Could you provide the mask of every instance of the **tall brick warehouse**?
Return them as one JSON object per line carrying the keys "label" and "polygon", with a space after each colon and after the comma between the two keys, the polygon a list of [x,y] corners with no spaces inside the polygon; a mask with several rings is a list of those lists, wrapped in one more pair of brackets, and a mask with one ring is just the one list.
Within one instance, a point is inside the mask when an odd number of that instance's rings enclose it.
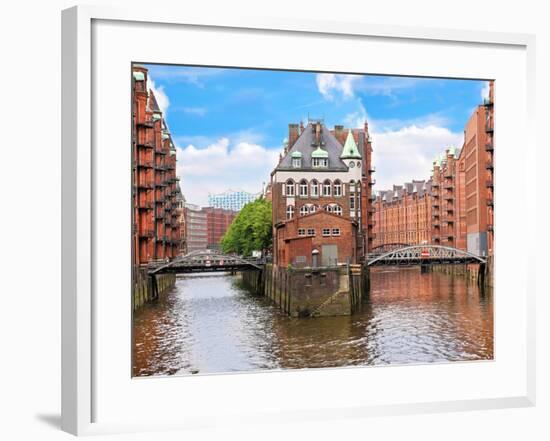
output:
{"label": "tall brick warehouse", "polygon": [[378,192],[375,203],[376,221],[374,247],[378,248],[397,243],[408,244],[428,243],[439,244],[465,250],[481,256],[493,256],[494,230],[493,210],[494,204],[494,184],[493,180],[494,160],[494,81],[489,81],[489,95],[482,104],[476,107],[465,126],[463,144],[460,150],[450,147],[434,160],[432,174],[427,181],[414,181],[403,186],[394,186],[393,190]]}
{"label": "tall brick warehouse", "polygon": [[171,135],[153,93],[148,87],[148,72],[146,68],[134,66],[133,70],[132,83],[132,110],[133,114],[132,135],[132,184],[133,206],[133,265],[142,266],[154,261],[173,259],[180,254],[182,237],[181,226],[181,211],[177,210],[181,203],[181,192],[176,174],[176,152]]}

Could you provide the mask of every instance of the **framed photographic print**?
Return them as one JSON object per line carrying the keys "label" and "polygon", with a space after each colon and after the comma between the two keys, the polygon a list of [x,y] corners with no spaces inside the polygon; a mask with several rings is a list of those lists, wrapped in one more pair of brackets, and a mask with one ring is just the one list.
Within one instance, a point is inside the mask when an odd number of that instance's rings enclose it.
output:
{"label": "framed photographic print", "polygon": [[534,401],[534,294],[529,239],[518,256],[516,213],[537,209],[527,189],[535,182],[526,165],[536,157],[532,135],[534,38],[527,35],[391,27],[352,23],[291,22],[266,19],[191,18],[183,11],[151,16],[149,11],[77,7],[63,11],[63,429],[75,434],[199,427],[232,422],[291,420],[533,405]]}

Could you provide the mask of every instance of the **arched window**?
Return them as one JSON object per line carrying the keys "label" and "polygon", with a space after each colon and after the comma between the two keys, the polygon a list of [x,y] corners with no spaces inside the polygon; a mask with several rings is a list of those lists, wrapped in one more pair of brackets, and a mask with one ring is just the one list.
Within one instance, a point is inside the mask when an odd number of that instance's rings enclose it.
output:
{"label": "arched window", "polygon": [[308,214],[309,212],[308,207],[307,205],[303,205],[300,209],[300,216],[304,216]]}
{"label": "arched window", "polygon": [[323,196],[331,196],[331,184],[330,180],[325,180],[323,184]]}
{"label": "arched window", "polygon": [[333,213],[339,216],[342,216],[343,213],[342,208],[340,205],[334,205],[333,209]]}
{"label": "arched window", "polygon": [[314,179],[314,180],[311,181],[311,186],[310,193],[311,197],[317,197],[319,196],[319,192],[318,181]]}
{"label": "arched window", "polygon": [[333,207],[331,203],[330,205],[326,205],[324,208],[324,210],[330,213],[332,213],[333,209]]}
{"label": "arched window", "polygon": [[313,204],[309,204],[309,212],[311,213],[315,213],[317,210],[318,208],[319,207]]}
{"label": "arched window", "polygon": [[294,196],[295,194],[295,188],[294,181],[291,179],[289,179],[286,183],[286,196]]}
{"label": "arched window", "polygon": [[292,219],[294,216],[294,206],[292,205],[288,205],[286,211],[286,215],[287,219]]}
{"label": "arched window", "polygon": [[302,197],[307,197],[308,193],[308,184],[306,180],[301,180],[299,186],[299,195]]}
{"label": "arched window", "polygon": [[349,185],[350,191],[351,193],[355,192],[355,181],[353,180],[351,180]]}
{"label": "arched window", "polygon": [[340,180],[336,180],[334,183],[333,194],[336,197],[340,197],[342,194],[342,185]]}

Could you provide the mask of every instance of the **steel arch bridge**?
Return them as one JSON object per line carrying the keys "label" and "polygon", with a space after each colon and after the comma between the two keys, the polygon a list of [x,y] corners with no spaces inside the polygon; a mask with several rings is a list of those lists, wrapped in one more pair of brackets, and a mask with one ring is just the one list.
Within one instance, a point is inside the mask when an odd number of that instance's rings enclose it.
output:
{"label": "steel arch bridge", "polygon": [[367,266],[380,266],[384,265],[407,266],[420,265],[443,264],[476,263],[485,264],[485,259],[469,252],[446,246],[427,244],[415,245],[398,248],[380,255],[371,256],[366,262]]}
{"label": "steel arch bridge", "polygon": [[153,275],[167,273],[183,273],[202,272],[233,271],[261,270],[265,260],[258,258],[245,259],[237,256],[225,255],[213,250],[198,250],[177,258],[169,262],[150,269],[149,274]]}

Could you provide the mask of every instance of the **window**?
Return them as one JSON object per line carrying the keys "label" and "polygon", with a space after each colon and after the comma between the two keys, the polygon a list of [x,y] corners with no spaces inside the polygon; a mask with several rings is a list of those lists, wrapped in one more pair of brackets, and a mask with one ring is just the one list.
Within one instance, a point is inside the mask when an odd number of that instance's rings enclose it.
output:
{"label": "window", "polygon": [[328,165],[328,159],[326,158],[313,158],[312,162],[312,166],[315,167],[327,167]]}
{"label": "window", "polygon": [[331,196],[331,182],[328,180],[326,180],[323,185],[323,196]]}
{"label": "window", "polygon": [[307,181],[303,180],[301,182],[300,180],[299,191],[299,195],[302,197],[307,197],[308,191],[308,186]]}
{"label": "window", "polygon": [[310,204],[308,205],[309,209],[310,214],[311,213],[315,213],[317,210],[317,206],[312,204]]}
{"label": "window", "polygon": [[342,207],[338,205],[335,205],[333,208],[333,213],[339,216],[342,216]]}
{"label": "window", "polygon": [[295,168],[300,168],[301,166],[301,158],[293,158],[292,161],[292,166]]}
{"label": "window", "polygon": [[361,166],[361,162],[360,161],[356,161],[358,162],[356,163],[358,168],[362,167]]}
{"label": "window", "polygon": [[350,184],[350,193],[356,192],[355,191],[355,181],[353,180],[351,180],[349,186]]}
{"label": "window", "polygon": [[342,194],[342,185],[340,181],[338,180],[336,180],[334,184],[334,196],[336,197],[340,197]]}
{"label": "window", "polygon": [[311,197],[318,197],[319,195],[318,188],[318,184],[317,180],[313,180],[311,183],[311,187],[310,192]]}
{"label": "window", "polygon": [[338,228],[333,228],[332,231],[332,235],[335,236],[340,236],[340,229]]}
{"label": "window", "polygon": [[351,196],[350,199],[350,209],[353,210],[355,209],[355,196]]}
{"label": "window", "polygon": [[308,228],[307,231],[307,235],[310,236],[314,236],[315,234],[315,229],[312,228]]}
{"label": "window", "polygon": [[322,231],[322,235],[326,237],[329,236],[330,236],[330,228],[323,228]]}
{"label": "window", "polygon": [[333,206],[331,205],[327,205],[324,207],[325,211],[326,211],[330,213],[332,213],[333,209]]}
{"label": "window", "polygon": [[350,168],[354,168],[355,166],[355,164],[352,160],[349,165]]}
{"label": "window", "polygon": [[292,219],[294,216],[294,206],[290,205],[288,205],[286,211],[286,215],[287,219]]}
{"label": "window", "polygon": [[299,229],[298,230],[298,236],[305,236],[305,229],[301,228]]}
{"label": "window", "polygon": [[289,196],[294,196],[295,192],[295,186],[293,181],[292,180],[288,180],[286,183],[286,195]]}
{"label": "window", "polygon": [[305,205],[303,205],[300,209],[300,216],[304,216],[308,214],[309,212],[308,207]]}

